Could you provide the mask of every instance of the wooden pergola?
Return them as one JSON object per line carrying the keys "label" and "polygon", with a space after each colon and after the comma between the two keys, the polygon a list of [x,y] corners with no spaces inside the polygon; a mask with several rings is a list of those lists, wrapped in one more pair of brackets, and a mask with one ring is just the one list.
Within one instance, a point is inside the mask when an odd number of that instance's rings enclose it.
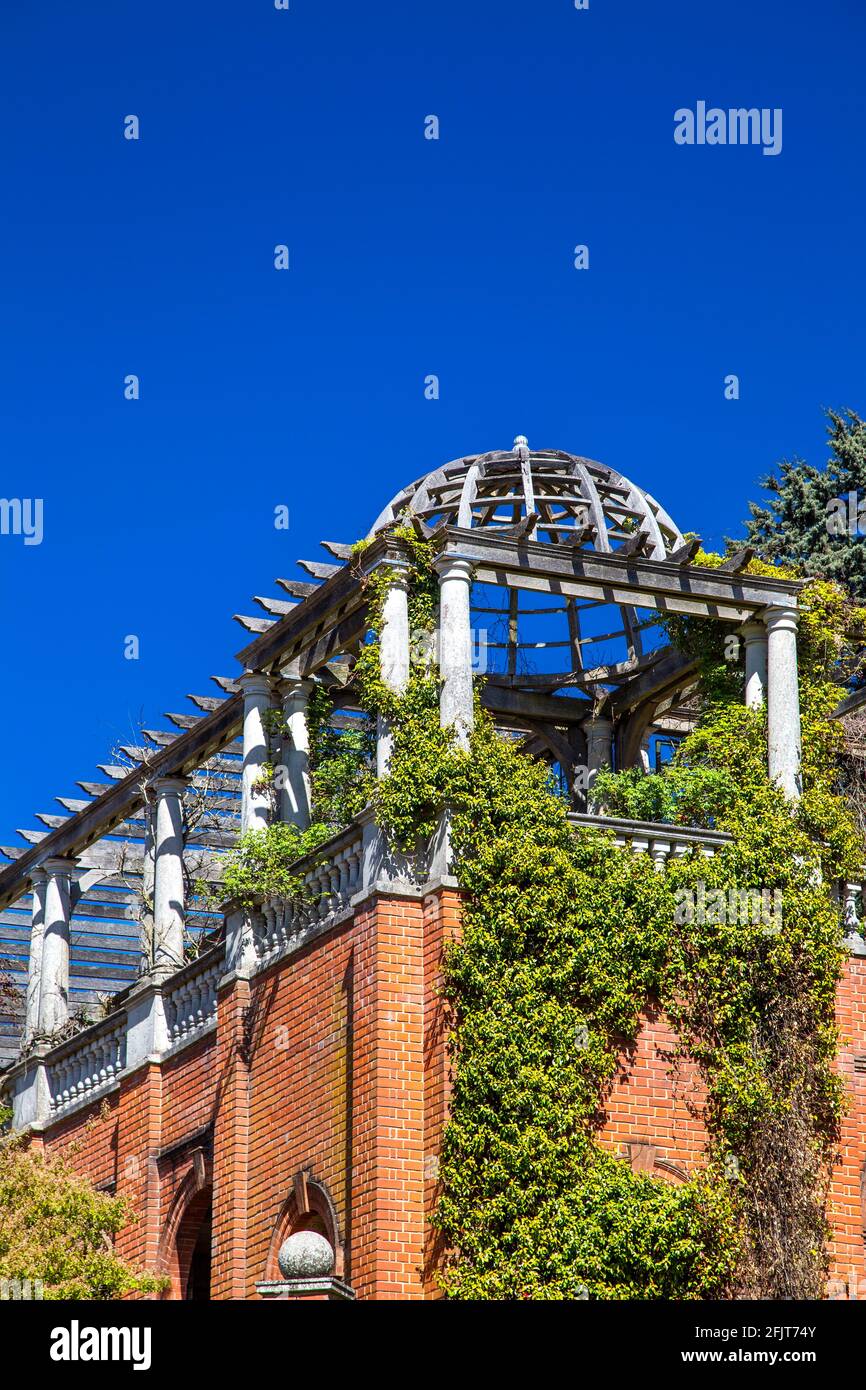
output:
{"label": "wooden pergola", "polygon": [[[330,561],[300,561],[307,578],[278,578],[282,598],[256,597],[262,616],[236,616],[251,640],[236,654],[239,668],[234,676],[213,677],[219,694],[191,697],[192,712],[167,716],[173,728],[142,730],[143,742],[122,749],[123,761],[103,765],[104,780],[78,783],[84,797],[57,797],[64,814],[41,813],[44,829],[19,831],[25,845],[1,848],[8,863],[0,869],[0,928],[4,961],[22,972],[46,883],[64,875],[72,965],[66,985],[70,1003],[122,988],[155,963],[142,941],[161,937],[157,860],[168,862],[158,815],[164,801],[169,827],[174,803],[195,801],[195,821],[188,819],[178,863],[188,885],[181,926],[201,932],[216,926],[214,916],[189,899],[188,884],[197,876],[219,882],[221,858],[243,828],[265,823],[269,812],[257,787],[258,768],[273,755],[261,718],[268,707],[281,703],[293,730],[281,752],[294,770],[280,814],[304,820],[304,711],[311,681],[331,691],[338,728],[355,728],[362,713],[351,671],[368,629],[366,577],[383,565],[397,580],[382,646],[393,655],[396,687],[408,670],[405,606],[398,579],[409,563],[408,547],[392,531],[408,520],[432,545],[441,588],[440,657],[443,720],[466,730],[471,720],[473,634],[482,633],[490,667],[482,673],[482,700],[501,727],[526,736],[528,750],[559,766],[571,786],[576,768],[635,764],[650,732],[687,728],[697,679],[692,663],[658,639],[658,619],[670,612],[714,619],[744,633],[748,699],[769,701],[770,770],[793,796],[799,772],[799,717],[796,702],[796,583],[745,574],[746,552],[714,570],[693,564],[699,542],[686,539],[655,499],[610,468],[560,451],[531,451],[522,436],[510,450],[456,459],[401,490],[379,516],[357,558],[346,543],[323,542]],[[0,1058],[17,1050],[16,1026],[6,1021]],[[556,624],[556,635],[539,634],[544,625]]]}

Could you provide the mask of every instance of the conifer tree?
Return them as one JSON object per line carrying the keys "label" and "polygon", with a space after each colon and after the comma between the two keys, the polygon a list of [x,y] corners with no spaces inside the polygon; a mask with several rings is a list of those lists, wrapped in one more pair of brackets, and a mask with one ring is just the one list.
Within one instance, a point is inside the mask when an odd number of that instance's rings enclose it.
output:
{"label": "conifer tree", "polygon": [[798,458],[782,462],[776,471],[760,483],[772,496],[766,505],[750,503],[751,518],[746,522],[748,540],[765,560],[797,566],[805,573],[839,581],[861,602],[866,602],[866,423],[851,409],[839,414],[827,411],[830,454],[825,469],[819,469]]}

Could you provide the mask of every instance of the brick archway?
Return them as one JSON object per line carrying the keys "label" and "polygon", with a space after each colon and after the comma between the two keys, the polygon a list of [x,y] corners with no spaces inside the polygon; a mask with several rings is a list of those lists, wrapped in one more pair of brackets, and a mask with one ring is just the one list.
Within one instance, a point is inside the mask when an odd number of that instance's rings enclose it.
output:
{"label": "brick archway", "polygon": [[173,1199],[160,1244],[157,1268],[171,1280],[170,1287],[163,1295],[165,1300],[209,1299],[210,1261],[210,1235],[212,1211],[212,1188],[200,1170],[193,1169],[184,1178]]}

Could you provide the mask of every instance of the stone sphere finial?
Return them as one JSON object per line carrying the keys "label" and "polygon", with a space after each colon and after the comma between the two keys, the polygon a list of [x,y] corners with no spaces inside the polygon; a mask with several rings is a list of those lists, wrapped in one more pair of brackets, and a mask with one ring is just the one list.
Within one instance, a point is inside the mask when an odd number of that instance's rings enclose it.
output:
{"label": "stone sphere finial", "polygon": [[513,447],[515,450],[522,446],[528,448],[528,438],[523,435],[517,435],[514,440]]}
{"label": "stone sphere finial", "polygon": [[309,1278],[322,1278],[332,1275],[335,1262],[335,1253],[329,1241],[322,1235],[314,1231],[299,1231],[287,1238],[280,1248],[278,1255],[278,1264],[284,1279]]}

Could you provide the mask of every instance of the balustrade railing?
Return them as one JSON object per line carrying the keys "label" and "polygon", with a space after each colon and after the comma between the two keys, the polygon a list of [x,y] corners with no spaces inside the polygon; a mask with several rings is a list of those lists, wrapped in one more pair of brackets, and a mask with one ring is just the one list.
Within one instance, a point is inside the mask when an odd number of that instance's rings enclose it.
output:
{"label": "balustrade railing", "polygon": [[[696,828],[574,813],[568,818],[575,826],[613,832],[617,845],[649,853],[656,868],[661,870],[669,857],[683,855],[694,849],[707,856],[712,856],[725,844],[730,842],[732,837],[726,833]],[[866,956],[866,864],[858,880],[837,885],[834,892],[843,915],[847,944],[852,954]]]}
{"label": "balustrade railing", "polygon": [[61,1046],[49,1060],[47,1068],[51,1113],[57,1115],[79,1102],[92,1100],[105,1093],[124,1068],[126,1061],[126,1017],[122,1014],[93,1025],[78,1036]]}
{"label": "balustrade railing", "polygon": [[575,827],[612,832],[618,846],[631,848],[635,851],[649,853],[656,868],[661,870],[669,857],[684,855],[695,849],[708,858],[714,855],[733,838],[728,833],[700,828],[595,815],[573,813],[568,818]]}
{"label": "balustrade railing", "polygon": [[331,922],[349,908],[352,896],[361,888],[363,872],[363,838],[361,826],[353,825],[293,866],[301,883],[298,895],[288,898],[273,898],[265,900],[254,917],[254,948],[257,959],[262,962],[268,961],[309,929]]}
{"label": "balustrade railing", "polygon": [[[255,958],[260,968],[313,931],[336,921],[349,911],[353,896],[361,890],[365,877],[365,841],[363,825],[356,823],[293,866],[301,885],[295,897],[267,899],[250,917]],[[51,1050],[45,1060],[51,1118],[55,1118],[80,1103],[86,1103],[106,1093],[124,1070],[127,1059],[127,1017],[125,1008]],[[169,1049],[196,1039],[216,1020],[218,982],[227,964],[222,944],[181,968],[163,984],[162,995]],[[711,857],[732,839],[720,831],[576,813],[568,818],[576,830],[594,829],[612,833],[618,846],[649,854],[655,868],[661,871],[669,858],[695,851]],[[858,881],[838,885],[836,893],[845,924],[849,948],[855,955],[866,955],[866,865]]]}
{"label": "balustrade railing", "polygon": [[224,950],[220,947],[187,964],[167,980],[163,992],[166,1024],[170,1046],[193,1039],[215,1020],[217,1007],[217,985],[224,968]]}
{"label": "balustrade railing", "polygon": [[866,956],[866,866],[864,866],[858,880],[841,884],[839,890],[846,932],[846,940],[853,954]]}

